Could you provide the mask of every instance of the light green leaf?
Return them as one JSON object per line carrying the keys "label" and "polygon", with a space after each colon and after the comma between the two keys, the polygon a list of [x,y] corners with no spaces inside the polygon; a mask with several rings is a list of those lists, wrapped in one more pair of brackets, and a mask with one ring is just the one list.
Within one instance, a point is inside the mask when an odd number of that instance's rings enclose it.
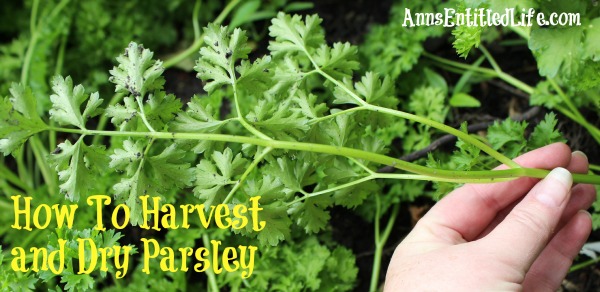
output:
{"label": "light green leaf", "polygon": [[[145,170],[152,179],[155,191],[163,193],[169,190],[176,189],[180,189],[191,185],[194,178],[194,170],[186,158],[186,152],[180,149],[178,149],[176,144],[170,144],[159,154],[148,158],[145,166]],[[228,167],[235,167],[235,166],[227,164]]]}
{"label": "light green leaf", "polygon": [[447,83],[443,77],[439,74],[432,70],[426,67],[425,67],[423,71],[428,83],[431,87],[439,88],[442,92],[447,93],[448,91],[448,87]]}
{"label": "light green leaf", "polygon": [[[288,207],[281,201],[276,201],[267,205],[260,205],[263,209],[258,216],[258,220],[268,222],[265,226],[265,228],[259,232],[257,237],[261,245],[265,246],[269,245],[276,246],[282,241],[290,238],[292,221],[288,218],[287,211]],[[250,223],[248,226],[252,226]]]}
{"label": "light green leaf", "polygon": [[25,118],[36,120],[36,122],[43,123],[37,111],[37,103],[35,98],[30,88],[23,85],[19,83],[13,83],[9,90],[11,94],[10,100],[15,110],[23,114]]}
{"label": "light green leaf", "polygon": [[188,132],[198,132],[200,133],[215,132],[227,122],[215,119],[216,111],[219,109],[214,109],[210,103],[203,104],[202,99],[196,96],[195,95],[188,104],[187,110],[183,113],[179,113],[171,127],[173,131]]}
{"label": "light green leaf", "polygon": [[552,112],[546,114],[543,121],[542,121],[535,127],[528,140],[528,149],[532,150],[557,142],[566,142],[562,135],[556,128],[558,122],[556,118],[556,114]]}
{"label": "light green leaf", "polygon": [[266,94],[262,99],[258,100],[254,108],[246,115],[246,119],[259,130],[272,137],[283,140],[294,140],[303,136],[305,132],[309,129],[308,120],[299,109],[293,99],[278,100],[274,97]]}
{"label": "light green leaf", "polygon": [[356,83],[355,86],[356,92],[362,96],[368,103],[379,105],[390,108],[394,107],[398,104],[398,100],[394,95],[394,88],[392,80],[386,76],[382,81],[377,73],[367,72],[361,79],[361,81]]}
{"label": "light green leaf", "polygon": [[134,142],[132,139],[128,139],[123,142],[123,148],[118,148],[114,150],[114,154],[110,155],[111,160],[109,164],[109,168],[114,168],[117,170],[126,170],[129,175],[132,175],[137,168],[137,162],[141,161],[143,158],[144,149],[143,144],[143,140],[138,140]]}
{"label": "light green leaf", "polygon": [[330,196],[322,195],[320,196],[312,197],[292,205],[288,211],[296,220],[296,223],[300,226],[304,227],[306,233],[316,233],[324,229],[329,221],[330,217],[329,212],[325,209],[332,205],[332,201]]}
{"label": "light green leaf", "polygon": [[238,7],[231,18],[230,25],[232,27],[238,27],[248,22],[252,19],[252,15],[256,13],[256,12],[260,6],[261,2],[260,0],[251,0],[245,2]]}
{"label": "light green leaf", "polygon": [[0,150],[5,156],[12,153],[23,145],[27,140],[31,136],[46,129],[47,125],[42,120],[36,111],[35,100],[30,90],[20,85],[15,83],[10,90],[12,96],[9,98],[0,98],[0,133]]}
{"label": "light green leaf", "polygon": [[466,93],[465,93],[460,92],[453,95],[452,96],[449,101],[450,106],[455,107],[480,107],[481,103],[477,99],[470,95]]}
{"label": "light green leaf", "polygon": [[516,157],[525,147],[527,143],[525,139],[525,130],[527,127],[527,123],[514,121],[510,119],[507,119],[502,122],[496,122],[488,128],[488,139],[493,148],[497,150],[501,150],[507,157],[512,158]]}
{"label": "light green leaf", "polygon": [[242,158],[241,153],[239,153],[234,157],[232,150],[228,147],[222,152],[216,151],[211,155],[212,161],[203,158],[196,167],[195,172],[196,178],[194,192],[198,198],[202,199],[206,205],[215,205],[221,203],[226,193],[226,186],[235,184],[233,176],[243,173],[242,167],[248,163],[246,159]]}
{"label": "light green leaf", "polygon": [[106,116],[111,117],[111,123],[118,127],[121,131],[125,130],[128,126],[137,124],[138,117],[138,106],[133,96],[127,96],[123,98],[123,104],[117,104],[106,107],[105,114]]}
{"label": "light green leaf", "polygon": [[[82,85],[78,85],[74,87],[70,75],[63,79],[60,75],[53,78],[51,82],[54,93],[50,97],[52,104],[52,109],[50,109],[50,117],[61,125],[72,125],[85,130],[85,125],[88,118],[98,115],[100,112],[98,108],[102,103],[103,100],[99,98],[98,93],[94,93],[88,98]],[[80,107],[87,98],[88,101],[82,114]]]}
{"label": "light green leaf", "polygon": [[600,17],[597,17],[590,22],[585,33],[586,36],[584,44],[584,57],[592,60],[596,62],[600,62],[600,46],[597,45],[600,43]]}
{"label": "light green leaf", "polygon": [[231,35],[228,31],[227,27],[210,24],[205,30],[205,35],[204,39],[207,46],[202,47],[200,51],[201,56],[194,69],[198,72],[197,76],[206,82],[204,90],[210,93],[224,85],[229,84],[234,84],[235,76],[234,68],[238,60],[247,59],[250,49],[247,45],[247,37],[244,31],[238,28],[234,29]]}
{"label": "light green leaf", "polygon": [[163,91],[156,91],[156,92],[148,95],[148,99],[144,107],[147,121],[151,124],[154,129],[163,129],[167,123],[175,119],[175,118],[180,111],[182,105],[179,99],[172,94],[167,94]]}
{"label": "light green leaf", "polygon": [[324,37],[323,30],[320,26],[322,19],[316,15],[306,16],[305,22],[300,15],[291,16],[281,12],[272,20],[272,24],[269,28],[269,35],[276,39],[269,42],[269,49],[273,55],[277,55],[283,53],[301,52],[318,48],[324,43]]}
{"label": "light green leaf", "polygon": [[240,65],[235,68],[240,76],[237,80],[238,87],[252,93],[261,94],[266,91],[272,86],[273,80],[273,74],[271,68],[272,64],[270,55],[265,57],[256,59],[255,61],[251,62],[247,60],[242,60]]}
{"label": "light green leaf", "polygon": [[457,39],[453,42],[453,46],[456,50],[458,54],[462,57],[466,58],[473,47],[478,48],[481,42],[481,34],[485,28],[480,26],[474,26],[462,25],[457,27],[452,31],[452,35]]}
{"label": "light green leaf", "polygon": [[553,78],[560,72],[565,76],[577,73],[581,65],[582,49],[582,43],[583,31],[581,27],[569,27],[567,28],[542,28],[532,29],[531,36],[529,40],[529,47],[536,57],[538,62],[539,73],[543,76]]}
{"label": "light green leaf", "polygon": [[337,79],[352,78],[353,72],[361,67],[357,59],[357,48],[349,43],[340,43],[338,42],[333,44],[333,48],[324,44],[319,47],[315,52],[314,59],[318,67],[320,67],[324,72]]}
{"label": "light green leaf", "polygon": [[49,155],[48,160],[58,173],[59,180],[63,183],[59,186],[61,191],[67,199],[74,201],[78,201],[80,197],[87,197],[94,188],[94,176],[97,176],[101,171],[105,169],[107,162],[104,146],[86,145],[80,137],[74,145],[68,140],[58,145],[56,149]]}
{"label": "light green leaf", "polygon": [[130,94],[135,97],[143,96],[148,92],[161,89],[163,88],[164,80],[162,76],[164,69],[161,61],[153,60],[153,52],[134,42],[131,42],[123,54],[117,57],[118,66],[109,71],[112,76],[108,80],[115,84],[115,92]]}

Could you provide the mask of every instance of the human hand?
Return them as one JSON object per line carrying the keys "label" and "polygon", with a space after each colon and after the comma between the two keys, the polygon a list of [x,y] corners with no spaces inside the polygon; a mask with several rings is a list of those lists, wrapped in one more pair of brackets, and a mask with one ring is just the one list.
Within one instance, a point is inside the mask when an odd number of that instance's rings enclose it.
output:
{"label": "human hand", "polygon": [[438,202],[419,222],[396,249],[386,275],[385,291],[489,291],[498,290],[521,291],[556,291],[578,253],[591,231],[591,216],[585,211],[594,202],[596,195],[595,189],[592,185],[579,184],[572,187],[571,173],[586,173],[588,169],[588,158],[581,152],[572,153],[569,147],[561,143],[556,143],[519,156],[515,161],[525,167],[554,169],[545,179],[521,178],[512,181],[489,184],[467,184],[457,189]]}

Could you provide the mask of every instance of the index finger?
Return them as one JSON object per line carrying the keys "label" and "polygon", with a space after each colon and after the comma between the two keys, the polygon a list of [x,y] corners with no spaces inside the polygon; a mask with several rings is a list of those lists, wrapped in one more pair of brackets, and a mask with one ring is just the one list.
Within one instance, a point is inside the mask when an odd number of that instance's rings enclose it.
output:
{"label": "index finger", "polygon": [[[445,228],[455,232],[466,241],[474,240],[492,221],[501,210],[522,197],[540,180],[526,177],[510,181],[486,184],[467,184],[453,191],[440,201],[421,219],[422,223],[430,226]],[[571,157],[571,150],[565,143],[555,143],[518,156],[515,160],[521,166],[532,168],[553,169],[557,167],[565,167],[569,164]],[[506,169],[504,165],[495,169]]]}

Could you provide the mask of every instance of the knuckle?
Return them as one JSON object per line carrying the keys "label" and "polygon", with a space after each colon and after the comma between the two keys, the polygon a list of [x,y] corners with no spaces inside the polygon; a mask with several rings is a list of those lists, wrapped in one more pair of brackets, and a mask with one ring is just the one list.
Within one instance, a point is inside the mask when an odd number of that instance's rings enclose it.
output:
{"label": "knuckle", "polygon": [[530,234],[538,234],[540,233],[545,234],[549,234],[551,231],[551,229],[547,222],[543,218],[543,216],[538,215],[532,210],[528,210],[518,209],[511,212],[511,220],[513,220],[524,227],[526,229],[530,231]]}

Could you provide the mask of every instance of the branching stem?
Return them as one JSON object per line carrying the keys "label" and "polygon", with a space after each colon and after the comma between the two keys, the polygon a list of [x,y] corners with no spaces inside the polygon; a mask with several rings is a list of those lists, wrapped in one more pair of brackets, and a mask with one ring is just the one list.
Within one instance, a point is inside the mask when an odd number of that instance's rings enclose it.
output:
{"label": "branching stem", "polygon": [[[303,142],[272,140],[266,140],[254,137],[220,134],[196,133],[154,132],[101,131],[54,127],[49,127],[48,130],[86,135],[97,135],[119,137],[145,137],[157,139],[172,139],[216,141],[248,144],[272,148],[328,154],[354,158],[390,166],[416,174],[430,176],[432,180],[451,180],[458,183],[475,181],[481,183],[497,182],[501,179],[515,179],[519,177],[525,177],[544,178],[550,170],[526,168],[521,168],[487,171],[462,171],[434,169],[408,162],[381,154],[345,147]],[[582,183],[600,184],[600,176],[577,174],[573,174],[574,182]]]}

